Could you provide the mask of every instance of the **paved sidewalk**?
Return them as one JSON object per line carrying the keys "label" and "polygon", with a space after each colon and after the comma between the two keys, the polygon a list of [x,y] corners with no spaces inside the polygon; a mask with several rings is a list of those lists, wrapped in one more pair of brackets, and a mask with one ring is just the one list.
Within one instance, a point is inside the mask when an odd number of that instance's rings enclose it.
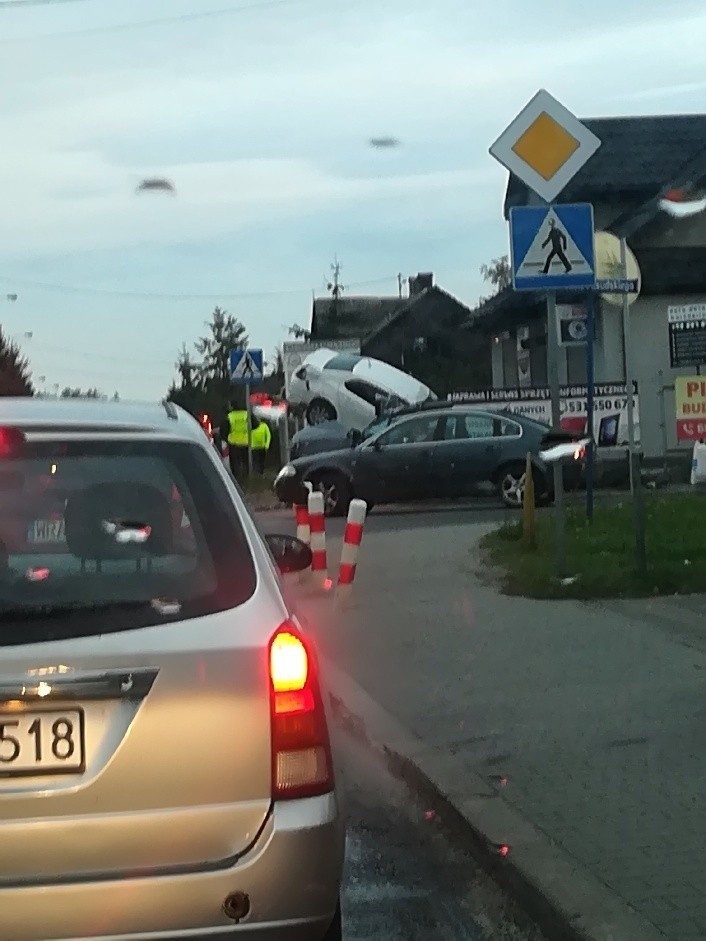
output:
{"label": "paved sidewalk", "polygon": [[[706,936],[706,854],[702,851],[706,819],[703,790],[706,773],[706,657],[703,646],[685,643],[680,623],[645,617],[646,602],[590,606],[572,602],[539,602],[502,596],[478,574],[477,540],[487,527],[469,525],[370,533],[365,535],[353,607],[338,616],[322,607],[314,615],[323,652],[423,743],[425,765],[443,764],[451,755],[476,779],[481,778],[573,860],[669,937],[681,941],[702,941]],[[691,600],[688,616],[696,620],[699,601]]]}

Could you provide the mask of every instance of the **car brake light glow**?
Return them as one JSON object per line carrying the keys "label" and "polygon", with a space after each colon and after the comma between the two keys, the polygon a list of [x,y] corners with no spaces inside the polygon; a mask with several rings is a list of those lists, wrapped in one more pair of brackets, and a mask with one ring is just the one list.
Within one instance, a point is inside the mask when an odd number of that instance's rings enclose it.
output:
{"label": "car brake light glow", "polygon": [[0,426],[0,458],[6,458],[16,456],[20,456],[24,448],[25,442],[25,436],[19,429],[12,427]]}
{"label": "car brake light glow", "polygon": [[287,622],[280,627],[271,640],[269,651],[269,668],[271,692],[272,791],[274,800],[296,799],[329,793],[333,786],[332,762],[327,724],[311,650],[292,623]]}
{"label": "car brake light glow", "polygon": [[270,675],[275,693],[304,690],[307,681],[309,665],[307,651],[301,640],[296,636],[283,630],[274,637],[270,650]]}

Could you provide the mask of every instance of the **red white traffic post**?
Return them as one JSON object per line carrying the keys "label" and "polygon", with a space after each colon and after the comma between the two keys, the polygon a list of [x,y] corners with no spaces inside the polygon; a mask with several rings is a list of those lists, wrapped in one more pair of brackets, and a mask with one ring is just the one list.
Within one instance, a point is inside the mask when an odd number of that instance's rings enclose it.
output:
{"label": "red white traffic post", "polygon": [[353,499],[350,504],[345,531],[338,578],[338,593],[344,595],[350,592],[356,573],[358,553],[362,539],[367,510],[367,505],[365,501],[357,499]]}
{"label": "red white traffic post", "polygon": [[311,537],[310,546],[312,554],[311,570],[316,581],[320,583],[321,587],[325,586],[328,580],[326,545],[325,526],[324,497],[320,491],[309,492],[308,501],[308,512]]}

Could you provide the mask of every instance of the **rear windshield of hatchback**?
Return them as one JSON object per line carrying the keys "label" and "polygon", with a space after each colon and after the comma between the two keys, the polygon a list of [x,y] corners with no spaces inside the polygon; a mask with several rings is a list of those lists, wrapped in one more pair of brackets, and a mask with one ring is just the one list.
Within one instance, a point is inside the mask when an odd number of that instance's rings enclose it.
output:
{"label": "rear windshield of hatchback", "polygon": [[0,646],[33,643],[128,630],[207,615],[239,606],[254,593],[256,578],[253,561],[237,512],[223,480],[201,446],[188,443],[132,440],[70,440],[26,443],[21,455],[0,458]]}

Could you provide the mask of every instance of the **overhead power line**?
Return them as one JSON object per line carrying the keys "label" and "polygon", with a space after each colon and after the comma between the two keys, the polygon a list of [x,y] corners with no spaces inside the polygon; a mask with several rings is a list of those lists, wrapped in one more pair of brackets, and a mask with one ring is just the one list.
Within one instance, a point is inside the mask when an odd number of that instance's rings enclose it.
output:
{"label": "overhead power line", "polygon": [[[130,291],[61,284],[13,277],[6,275],[0,275],[0,282],[14,286],[32,288],[60,293],[93,295],[140,299],[169,300],[204,300],[208,301],[245,300],[280,296],[282,297],[303,294],[311,295],[312,287],[280,290],[241,293],[226,291],[218,293],[174,293]],[[346,288],[367,287],[395,282],[398,276],[395,274],[375,279],[347,284]]]}
{"label": "overhead power line", "polygon": [[88,2],[88,0],[0,0],[0,9],[7,8],[33,6],[53,6],[62,4],[81,2]]}
{"label": "overhead power line", "polygon": [[[172,14],[143,20],[104,25],[73,30],[51,32],[0,40],[1,44],[13,43],[43,39],[58,39],[86,35],[127,31],[136,29],[157,27],[252,12],[310,2],[312,0],[260,0],[260,2],[234,5],[226,7],[180,14]],[[77,2],[77,0],[20,0],[29,5],[49,5],[53,3],[64,3]],[[0,0],[0,9],[4,5],[8,7],[19,6],[19,3],[4,3]],[[88,0],[79,0],[79,2],[88,2]]]}

